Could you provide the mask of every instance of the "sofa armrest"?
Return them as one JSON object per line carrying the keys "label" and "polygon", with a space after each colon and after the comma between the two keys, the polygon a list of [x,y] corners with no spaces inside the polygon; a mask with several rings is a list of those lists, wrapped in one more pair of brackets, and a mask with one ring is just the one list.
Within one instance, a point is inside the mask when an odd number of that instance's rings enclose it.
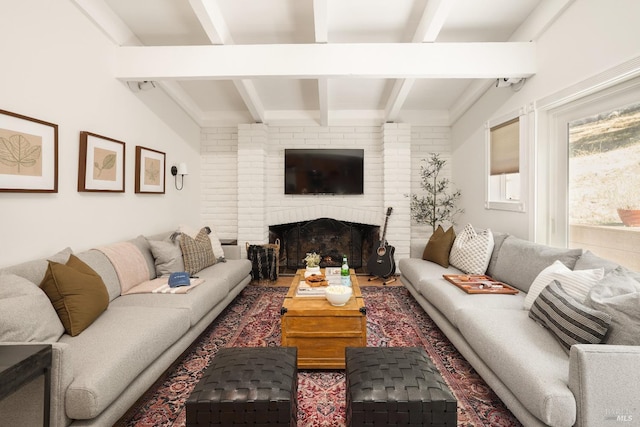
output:
{"label": "sofa armrest", "polygon": [[640,419],[640,402],[637,397],[640,387],[640,346],[591,345],[583,344],[571,346],[569,365],[569,387],[575,397],[577,405],[576,427],[582,427],[601,426],[612,422],[621,421],[637,423]]}
{"label": "sofa armrest", "polygon": [[[72,365],[70,359],[65,351],[69,345],[67,343],[52,343],[50,420],[51,425],[59,426],[70,425],[70,420],[66,417],[65,406],[65,399],[66,391],[73,379]],[[41,424],[42,402],[34,399],[34,395],[41,396],[43,383],[33,381],[0,401],[0,412],[2,416],[2,422],[7,422],[7,425],[29,425],[34,424],[25,419],[25,416],[31,417],[36,416]],[[30,342],[4,342],[0,345],[37,345],[46,343]]]}
{"label": "sofa armrest", "polygon": [[241,259],[241,247],[238,245],[222,245],[223,250],[225,255],[225,258],[233,260],[236,260]]}

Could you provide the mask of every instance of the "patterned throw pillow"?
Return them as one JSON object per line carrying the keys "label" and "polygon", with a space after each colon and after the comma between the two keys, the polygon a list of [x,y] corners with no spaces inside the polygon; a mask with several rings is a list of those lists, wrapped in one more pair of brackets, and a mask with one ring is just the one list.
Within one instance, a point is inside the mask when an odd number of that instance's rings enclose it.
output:
{"label": "patterned throw pillow", "polygon": [[489,228],[477,233],[471,224],[467,224],[462,231],[456,238],[451,249],[449,260],[450,264],[467,274],[484,274],[486,270],[490,260],[494,245],[493,235]]}
{"label": "patterned throw pillow", "polygon": [[608,331],[612,316],[606,313],[590,308],[578,302],[568,294],[564,290],[559,282],[555,280],[545,287],[534,302],[529,312],[529,317],[550,330],[568,353],[572,344],[597,344],[602,343]]}
{"label": "patterned throw pillow", "polygon": [[215,264],[216,260],[206,228],[202,228],[194,239],[187,234],[182,233],[180,237],[180,245],[183,257],[185,271],[192,275],[211,265]]}
{"label": "patterned throw pillow", "polygon": [[440,224],[434,233],[433,233],[428,242],[423,253],[422,259],[436,263],[446,268],[449,267],[449,257],[452,246],[456,236],[453,227],[451,227],[445,232]]}

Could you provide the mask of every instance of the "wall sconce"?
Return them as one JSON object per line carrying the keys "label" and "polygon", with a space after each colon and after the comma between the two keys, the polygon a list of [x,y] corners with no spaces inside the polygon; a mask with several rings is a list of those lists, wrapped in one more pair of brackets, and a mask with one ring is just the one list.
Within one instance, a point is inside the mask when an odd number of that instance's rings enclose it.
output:
{"label": "wall sconce", "polygon": [[[184,185],[184,176],[189,174],[188,173],[187,167],[186,163],[179,163],[177,167],[175,165],[171,167],[171,173],[175,178],[175,186],[177,190],[182,190]],[[181,185],[178,189],[177,182],[177,175],[181,175]]]}

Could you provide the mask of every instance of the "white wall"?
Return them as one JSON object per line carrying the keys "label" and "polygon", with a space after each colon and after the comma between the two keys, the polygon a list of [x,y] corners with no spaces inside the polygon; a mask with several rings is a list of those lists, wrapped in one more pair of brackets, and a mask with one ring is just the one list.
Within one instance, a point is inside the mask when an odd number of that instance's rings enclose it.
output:
{"label": "white wall", "polygon": [[536,75],[528,80],[520,92],[513,92],[508,88],[490,88],[482,98],[452,126],[453,154],[453,179],[461,187],[463,207],[466,211],[461,222],[470,222],[479,227],[486,227],[511,233],[520,237],[534,239],[530,232],[531,206],[526,214],[500,211],[489,211],[484,209],[484,137],[484,124],[487,120],[494,119],[517,109],[640,55],[640,27],[636,19],[640,14],[640,2],[636,0],[618,0],[614,2],[603,0],[576,0],[565,12],[543,35],[537,42],[538,69]]}
{"label": "white wall", "polygon": [[[0,51],[2,59],[0,70],[0,109],[54,123],[59,126],[58,147],[58,193],[0,193],[0,266],[47,256],[67,246],[78,251],[144,234],[149,234],[172,228],[183,222],[196,225],[200,222],[200,193],[199,128],[158,89],[136,95],[125,85],[112,77],[114,46],[71,2],[42,0],[0,1]],[[88,131],[126,142],[125,193],[77,193],[79,131]],[[166,195],[134,195],[134,165],[136,144],[166,153]],[[184,191],[175,191],[173,178],[168,171],[171,165],[183,161],[188,164],[190,175],[186,177]]]}

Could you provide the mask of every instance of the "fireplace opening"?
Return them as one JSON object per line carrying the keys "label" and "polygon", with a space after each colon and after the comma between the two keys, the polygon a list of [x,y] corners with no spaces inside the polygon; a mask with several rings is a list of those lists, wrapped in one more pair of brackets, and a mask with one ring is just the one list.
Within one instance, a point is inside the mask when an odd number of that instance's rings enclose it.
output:
{"label": "fireplace opening", "polygon": [[269,227],[269,239],[272,243],[279,239],[281,244],[279,260],[280,274],[293,274],[298,269],[305,267],[304,259],[307,253],[315,252],[321,255],[321,268],[341,266],[343,253],[347,255],[349,264],[357,273],[364,274],[367,262],[379,240],[380,227],[371,225],[340,221],[330,218],[320,218],[314,220],[294,223],[274,225]]}

